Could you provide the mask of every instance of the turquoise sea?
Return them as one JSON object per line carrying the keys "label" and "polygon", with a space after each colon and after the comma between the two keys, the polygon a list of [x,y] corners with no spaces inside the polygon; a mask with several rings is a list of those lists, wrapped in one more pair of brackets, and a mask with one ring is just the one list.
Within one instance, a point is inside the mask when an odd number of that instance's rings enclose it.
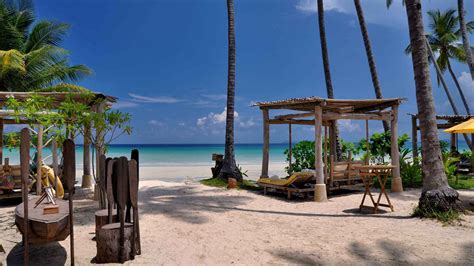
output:
{"label": "turquoise sea", "polygon": [[[213,153],[224,153],[224,144],[128,144],[117,144],[109,146],[108,156],[113,157],[125,156],[129,157],[131,149],[139,149],[140,155],[141,166],[165,166],[196,165],[196,166],[213,164],[211,157]],[[262,144],[236,144],[235,148],[236,162],[243,165],[260,164],[262,159]],[[288,144],[270,144],[270,163],[280,163],[285,162],[284,150],[288,148]],[[19,164],[19,154],[18,150],[12,150],[4,149],[4,157],[10,158],[10,164]],[[83,150],[81,145],[78,145],[76,155],[77,166],[82,167]],[[459,141],[460,150],[468,149],[466,143]],[[51,153],[49,149],[45,149],[43,153],[43,157],[48,157]],[[52,158],[48,158],[45,162],[50,163]],[[411,148],[411,143],[407,143],[406,146]],[[34,151],[32,150],[32,156]]]}

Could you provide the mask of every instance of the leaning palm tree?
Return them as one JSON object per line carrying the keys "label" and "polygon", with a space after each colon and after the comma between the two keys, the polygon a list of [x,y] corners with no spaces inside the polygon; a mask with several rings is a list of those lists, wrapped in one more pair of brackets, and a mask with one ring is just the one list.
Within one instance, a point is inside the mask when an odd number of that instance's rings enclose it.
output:
{"label": "leaning palm tree", "polygon": [[474,61],[472,55],[471,47],[469,43],[469,39],[467,33],[468,33],[468,29],[465,20],[464,1],[462,0],[458,0],[458,14],[461,33],[463,43],[463,47],[466,55],[466,61],[469,67],[471,75],[471,79],[474,80]]}
{"label": "leaning palm tree", "polygon": [[[319,31],[322,56],[325,79],[326,88],[327,92],[327,97],[333,100],[334,96],[334,92],[332,84],[331,74],[330,69],[328,52],[327,45],[325,28],[324,17],[324,5],[323,0],[318,0],[317,2]],[[338,159],[341,157],[342,153],[341,147],[339,141],[339,134],[337,124],[333,124],[333,128],[335,139],[336,147],[336,155]]]}
{"label": "leaning palm tree", "polygon": [[[46,21],[42,21],[35,23],[34,10],[31,0],[0,0],[0,49],[1,53],[7,56],[0,60],[0,64],[5,65],[0,76],[0,91],[27,91],[45,88],[60,83],[66,86],[68,81],[75,81],[92,72],[84,65],[69,66],[68,53],[65,49],[60,48],[59,45],[69,28],[69,24]],[[21,61],[22,69],[14,69],[7,67],[9,63],[7,55],[14,55]]]}
{"label": "leaning palm tree", "polygon": [[[461,31],[458,27],[459,17],[455,15],[455,9],[450,9],[442,13],[440,10],[430,11],[426,13],[429,15],[431,33],[426,35],[427,38],[434,52],[440,53],[436,62],[443,73],[447,69],[451,76],[461,97],[463,103],[467,113],[470,114],[470,109],[463,91],[453,70],[451,64],[452,59],[462,62],[467,62],[465,51],[462,46],[458,41],[461,36]],[[467,32],[471,32],[474,27],[474,21],[467,23]]]}
{"label": "leaning palm tree", "polygon": [[[369,36],[365,21],[363,10],[361,5],[360,0],[354,0],[354,3],[356,10],[360,27],[365,48],[368,62],[375,94],[377,99],[382,99],[382,91],[377,72],[374,56],[372,50]],[[384,129],[386,132],[390,131],[389,125],[387,121],[382,121]]]}
{"label": "leaning palm tree", "polygon": [[223,165],[220,174],[220,178],[234,178],[238,180],[242,180],[242,175],[235,161],[234,144],[234,123],[235,101],[235,75],[236,53],[235,37],[234,18],[234,4],[233,0],[227,0],[228,22],[228,74],[227,97],[226,120],[225,149]]}
{"label": "leaning palm tree", "polygon": [[419,201],[419,209],[426,213],[437,211],[449,211],[456,207],[456,202],[458,199],[458,193],[449,186],[443,164],[435,116],[435,107],[432,92],[432,88],[426,42],[423,23],[421,5],[421,0],[406,0],[406,8],[408,20],[410,40],[410,44],[412,48],[412,58],[416,89],[416,97],[419,116],[422,147],[422,168],[424,176],[423,183],[422,194]]}

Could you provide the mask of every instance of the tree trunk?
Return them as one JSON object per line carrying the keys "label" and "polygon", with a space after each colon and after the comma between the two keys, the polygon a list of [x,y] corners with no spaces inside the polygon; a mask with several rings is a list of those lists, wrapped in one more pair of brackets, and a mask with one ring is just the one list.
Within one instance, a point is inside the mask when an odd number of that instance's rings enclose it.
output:
{"label": "tree trunk", "polygon": [[449,59],[448,58],[447,66],[450,73],[458,91],[460,95],[466,110],[467,114],[470,115],[470,110],[466,99],[461,87],[453,70],[452,69]]}
{"label": "tree trunk", "polygon": [[235,93],[235,75],[236,53],[235,39],[234,18],[234,5],[233,0],[227,0],[228,20],[228,75],[227,98],[226,121],[225,146],[224,160],[220,175],[221,178],[227,178],[231,177],[241,181],[242,176],[235,162],[234,145],[234,127]]}
{"label": "tree trunk", "polygon": [[[354,0],[355,7],[356,9],[359,22],[362,35],[365,48],[371,76],[374,89],[375,95],[377,99],[383,99],[380,83],[378,77],[374,56],[372,50],[369,36],[365,21],[363,10],[361,5],[360,0]],[[385,133],[391,130],[388,123],[386,120],[382,121]]]}
{"label": "tree trunk", "polygon": [[458,0],[458,13],[461,32],[463,42],[463,46],[466,54],[466,60],[470,70],[472,80],[474,80],[474,63],[468,37],[466,24],[465,21],[464,1],[462,0]]}
{"label": "tree trunk", "polygon": [[434,102],[432,92],[432,88],[427,51],[427,44],[425,39],[421,4],[420,0],[407,0],[405,5],[408,19],[413,66],[416,86],[416,95],[419,117],[421,141],[422,145],[422,169],[424,175],[422,193],[419,202],[419,208],[425,210],[446,211],[456,207],[456,203],[458,199],[458,192],[449,187],[443,164],[436,123]]}
{"label": "tree trunk", "polygon": [[[320,37],[321,49],[322,54],[323,64],[327,93],[327,97],[333,100],[334,94],[330,70],[329,59],[327,45],[325,29],[324,16],[324,7],[323,0],[317,0],[318,14],[318,21]],[[334,123],[333,128],[335,133],[336,149],[336,155],[339,160],[341,158],[342,152],[339,140],[339,132],[338,128],[337,123]]]}

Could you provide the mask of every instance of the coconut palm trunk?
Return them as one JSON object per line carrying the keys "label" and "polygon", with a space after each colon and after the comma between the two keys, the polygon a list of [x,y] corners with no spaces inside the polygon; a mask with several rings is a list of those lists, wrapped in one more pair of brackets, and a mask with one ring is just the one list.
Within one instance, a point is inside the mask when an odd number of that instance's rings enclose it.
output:
{"label": "coconut palm trunk", "polygon": [[235,36],[234,19],[234,4],[233,0],[227,0],[228,20],[228,76],[227,97],[226,120],[225,147],[224,162],[220,174],[220,178],[234,178],[241,181],[242,176],[235,162],[234,145],[234,123],[235,101],[235,76],[236,54]]}
{"label": "coconut palm trunk", "polygon": [[[360,27],[363,40],[365,48],[373,85],[376,99],[383,99],[381,86],[378,77],[374,56],[372,50],[369,36],[365,21],[363,10],[361,5],[360,0],[354,0],[354,3],[356,10]],[[390,131],[389,125],[387,121],[382,121],[385,133],[386,132]]]}
{"label": "coconut palm trunk", "polygon": [[449,187],[443,164],[441,151],[438,136],[438,131],[436,123],[434,102],[432,92],[432,88],[425,36],[422,15],[421,0],[406,0],[406,8],[408,20],[410,40],[412,48],[412,58],[416,89],[416,96],[420,125],[422,148],[422,169],[424,175],[422,193],[419,202],[419,209],[427,211],[446,211],[455,208],[458,197],[457,191]]}
{"label": "coconut palm trunk", "polygon": [[458,13],[461,32],[462,39],[463,41],[463,46],[464,50],[465,50],[467,63],[469,67],[471,75],[472,80],[474,80],[474,63],[469,41],[465,19],[464,2],[463,0],[458,0]]}
{"label": "coconut palm trunk", "polygon": [[[326,37],[325,29],[324,16],[324,7],[323,0],[317,0],[318,14],[318,21],[320,37],[321,49],[322,54],[323,64],[327,94],[327,98],[334,99],[334,92],[332,84],[328,53]],[[336,123],[333,123],[333,129],[335,138],[336,148],[336,156],[339,160],[341,158],[342,152],[339,140],[339,132],[338,127]]]}

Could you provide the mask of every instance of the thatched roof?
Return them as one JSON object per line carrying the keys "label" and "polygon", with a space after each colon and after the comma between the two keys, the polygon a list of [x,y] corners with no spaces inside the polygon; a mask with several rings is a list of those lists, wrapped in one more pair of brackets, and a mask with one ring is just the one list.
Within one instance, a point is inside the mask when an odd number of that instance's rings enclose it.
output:
{"label": "thatched roof", "polygon": [[263,102],[258,102],[252,106],[257,106],[263,109],[285,109],[303,111],[313,111],[315,106],[321,106],[325,109],[339,109],[341,108],[350,109],[354,112],[380,111],[390,107],[399,105],[406,99],[400,98],[378,99],[330,99],[313,96],[309,97],[299,98],[293,98],[282,100]]}

